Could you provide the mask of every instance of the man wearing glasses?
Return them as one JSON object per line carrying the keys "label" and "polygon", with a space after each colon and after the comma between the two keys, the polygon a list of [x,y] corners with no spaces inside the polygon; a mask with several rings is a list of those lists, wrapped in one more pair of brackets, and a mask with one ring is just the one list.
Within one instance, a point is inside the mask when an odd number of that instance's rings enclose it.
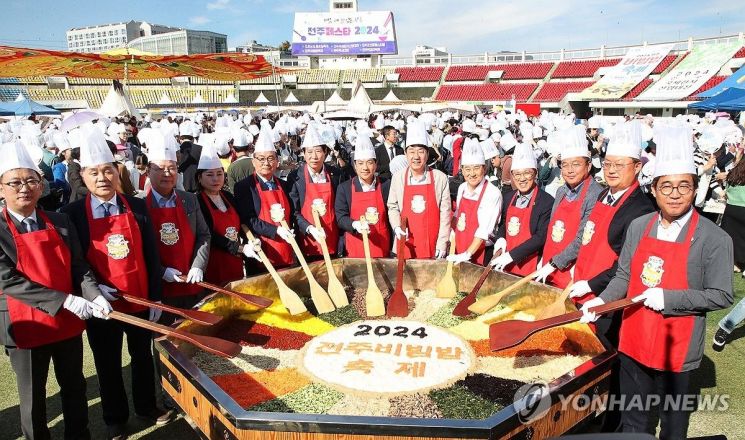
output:
{"label": "man wearing glasses", "polygon": [[564,146],[560,156],[560,170],[566,184],[558,188],[552,209],[551,219],[547,238],[543,249],[542,264],[535,279],[540,282],[546,282],[563,289],[572,280],[571,269],[577,257],[582,239],[580,232],[584,229],[585,224],[603,188],[589,175],[592,167],[584,125],[576,125],[562,133]]}
{"label": "man wearing glasses", "polygon": [[[263,251],[274,267],[280,268],[292,265],[294,260],[294,254],[288,240],[292,237],[292,231],[280,225],[282,219],[289,225],[292,218],[293,210],[288,196],[290,188],[288,183],[279,179],[275,175],[279,162],[273,139],[273,135],[269,126],[262,126],[256,141],[252,160],[255,173],[240,181],[235,186],[236,207],[242,224],[247,225],[256,238],[261,238]],[[265,270],[263,265],[249,258],[246,269],[247,274],[257,274]]]}
{"label": "man wearing glasses", "polygon": [[654,139],[657,146],[657,161],[651,190],[659,207],[659,213],[651,213],[631,221],[619,258],[617,272],[603,292],[583,305],[583,322],[594,322],[598,317],[590,310],[598,305],[628,297],[639,303],[624,310],[619,336],[620,388],[625,394],[625,401],[653,402],[645,407],[630,404],[621,412],[621,428],[623,432],[656,432],[649,422],[659,414],[661,439],[685,439],[692,408],[671,403],[691,400],[688,389],[691,372],[699,367],[703,354],[707,312],[725,308],[733,304],[733,244],[729,235],[709,220],[699,215],[693,206],[698,177],[694,161],[691,130],[688,126],[654,127]]}
{"label": "man wearing glasses", "polygon": [[505,194],[502,205],[501,222],[497,232],[497,240],[494,246],[495,257],[490,264],[497,270],[504,271],[519,276],[527,276],[535,271],[546,237],[552,206],[555,199],[536,185],[537,167],[535,156],[529,144],[518,143],[514,148],[510,173],[514,190]]}

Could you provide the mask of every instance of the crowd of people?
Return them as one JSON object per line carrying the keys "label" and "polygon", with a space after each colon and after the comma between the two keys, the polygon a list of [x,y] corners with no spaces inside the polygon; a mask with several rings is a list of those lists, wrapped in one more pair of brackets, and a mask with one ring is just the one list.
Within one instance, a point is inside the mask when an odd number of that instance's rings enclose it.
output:
{"label": "crowd of people", "polygon": [[[681,115],[672,119],[644,116],[576,118],[574,114],[448,111],[422,114],[377,113],[362,121],[336,122],[305,113],[184,115],[155,118],[100,118],[63,132],[63,121],[16,120],[0,125],[0,193],[6,206],[0,219],[0,337],[17,378],[23,434],[32,439],[49,438],[44,400],[50,359],[62,391],[65,439],[89,438],[81,333],[86,329],[98,376],[103,414],[110,438],[126,438],[129,407],[121,372],[124,335],[132,362],[131,392],[136,415],[163,424],[174,418],[173,404],[155,405],[158,388],[149,331],[108,318],[113,309],[167,325],[177,317],[124,301],[121,293],[181,307],[192,307],[206,296],[198,282],[223,283],[266,271],[256,252],[261,249],[277,269],[297,264],[289,241],[296,237],[306,258],[322,258],[321,240],[335,256],[364,257],[361,234],[368,232],[372,257],[391,257],[402,239],[405,257],[470,262],[570,290],[570,296],[603,344],[619,351],[612,394],[684,396],[703,355],[706,313],[733,305],[733,274],[745,268],[745,163],[742,159],[743,128],[726,115]],[[633,408],[608,415],[604,430],[647,433],[654,408]],[[685,438],[691,411],[663,408],[660,415],[661,438]],[[729,334],[745,316],[745,305],[739,303],[721,323],[713,344],[722,350]],[[640,305],[611,315],[596,316],[593,308],[629,296]],[[248,240],[244,227],[256,238]]]}

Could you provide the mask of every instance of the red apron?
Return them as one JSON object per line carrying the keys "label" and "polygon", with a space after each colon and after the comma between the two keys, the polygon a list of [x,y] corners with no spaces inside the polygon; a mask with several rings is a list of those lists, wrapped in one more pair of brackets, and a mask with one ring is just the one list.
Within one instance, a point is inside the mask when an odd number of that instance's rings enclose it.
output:
{"label": "red apron", "polygon": [[[379,180],[377,181],[375,191],[365,192],[355,190],[355,179],[360,180],[355,177],[351,183],[351,198],[350,215],[353,221],[359,220],[362,216],[366,214],[368,208],[373,207],[377,209],[378,214],[378,218],[375,224],[369,223],[371,219],[368,218],[368,224],[370,228],[369,239],[370,251],[371,257],[387,257],[390,253],[390,234],[388,230],[387,209],[382,193],[382,186]],[[363,240],[359,234],[346,232],[345,236],[345,240],[348,256],[354,258],[365,258],[364,251]]]}
{"label": "red apron", "polygon": [[[86,197],[86,214],[88,222],[90,235],[90,244],[86,258],[95,274],[98,281],[116,289],[120,292],[145,299],[149,298],[148,271],[144,258],[142,236],[137,222],[126,199],[121,195],[116,196],[121,200],[126,212],[122,214],[93,219],[91,203],[91,194]],[[146,307],[130,303],[123,300],[111,301],[114,310],[126,313],[134,313],[146,310]]]}
{"label": "red apron", "polygon": [[[532,192],[531,198],[526,208],[521,209],[514,206],[515,200],[520,191],[516,191],[509,204],[506,213],[506,224],[505,228],[506,252],[508,252],[530,239],[532,235],[530,228],[530,224],[533,208],[537,200],[539,190],[537,184]],[[504,270],[509,273],[514,275],[524,277],[536,271],[538,260],[538,254],[537,252],[521,263],[512,263],[505,266]]]}
{"label": "red apron", "polygon": [[[490,183],[484,179],[482,182],[483,187],[478,200],[472,200],[462,197],[456,211],[455,244],[457,253],[463,253],[468,249],[473,241],[476,231],[479,227],[477,212],[487,187]],[[471,259],[475,263],[482,265],[484,264],[484,257],[485,243],[482,243],[478,250],[474,254]]]}
{"label": "red apron", "polygon": [[139,190],[144,190],[145,184],[147,180],[148,176],[145,174],[141,174],[139,175],[138,184],[138,188],[135,189]]}
{"label": "red apron", "polygon": [[[575,266],[574,280],[589,280],[612,267],[619,257],[610,246],[608,240],[608,232],[610,224],[616,213],[631,193],[638,187],[638,183],[635,184],[628,188],[619,201],[613,206],[605,204],[599,201],[595,204],[582,233],[582,243],[579,250]],[[591,292],[580,298],[573,298],[574,304],[581,305],[597,296]]]}
{"label": "red apron", "polygon": [[[335,217],[335,203],[333,190],[329,173],[325,171],[326,177],[326,183],[317,184],[312,182],[307,164],[304,168],[305,184],[305,197],[301,209],[302,216],[310,223],[314,225],[314,218],[312,212],[312,204],[315,199],[321,199],[326,205],[326,214],[320,217],[321,224],[326,235],[326,241],[329,253],[332,255],[336,253],[339,236],[339,232]],[[309,234],[302,234],[301,248],[306,256],[314,256],[323,255],[322,250],[319,243],[314,240]]]}
{"label": "red apron", "polygon": [[[43,211],[37,210],[37,215],[46,225],[46,229],[20,234],[13,223],[6,209],[4,215],[13,237],[17,252],[16,270],[26,278],[49,289],[71,294],[73,293],[71,270],[71,252]],[[61,308],[54,317],[8,295],[6,301],[11,324],[12,336],[18,348],[29,349],[75,337],[81,335],[85,327],[85,323],[66,309]]]}
{"label": "red apron", "polygon": [[[223,249],[212,246],[210,250],[209,259],[204,281],[219,285],[224,285],[231,281],[242,279],[244,274],[242,257],[231,254]],[[213,223],[212,233],[223,236],[232,241],[239,241],[240,220],[236,210],[226,199],[221,193],[220,195],[227,208],[226,212],[221,211],[215,207],[213,207],[213,203],[206,194],[202,191],[201,196],[210,213]]]}
{"label": "red apron", "polygon": [[[688,352],[695,322],[695,316],[667,317],[644,306],[624,309],[619,339],[619,350],[646,367],[658,370],[677,372],[681,372]],[[668,290],[681,290],[690,288],[687,277],[687,264],[691,241],[700,216],[694,209],[685,239],[681,242],[668,242],[647,236],[659,217],[653,216],[646,229],[631,260],[630,267],[630,279],[627,296],[632,298],[641,294],[649,287],[656,287]]]}
{"label": "red apron", "polygon": [[[179,270],[182,274],[181,278],[185,279],[191,267],[191,263],[196,237],[190,226],[181,197],[175,196],[176,206],[172,208],[161,208],[155,205],[150,190],[146,196],[147,205],[153,224],[158,242],[161,264],[165,267],[170,267]],[[195,295],[204,289],[194,283],[164,282],[163,287],[163,297],[167,298],[171,297]]]}
{"label": "red apron", "polygon": [[[259,219],[276,226],[281,226],[280,223],[272,221],[270,213],[272,204],[281,204],[285,213],[285,219],[289,225],[290,206],[289,201],[284,191],[275,177],[272,177],[274,185],[276,189],[272,190],[262,190],[258,175],[255,175],[256,189],[260,199],[260,210],[258,216]],[[285,241],[278,236],[274,238],[263,237],[264,244],[262,250],[273,265],[278,268],[288,266],[294,263],[294,253],[290,244]]]}
{"label": "red apron", "polygon": [[[434,186],[434,174],[432,170],[429,171],[429,183],[422,185],[409,185],[409,168],[407,168],[404,176],[405,182],[401,214],[401,218],[407,218],[409,235],[404,252],[405,258],[425,259],[434,258],[440,223],[440,209],[436,197]],[[412,203],[415,196],[423,197],[423,203]]]}
{"label": "red apron", "polygon": [[460,162],[462,150],[462,147],[464,143],[465,137],[458,137],[454,142],[452,148],[453,157],[452,168],[452,175],[457,176],[459,172]]}
{"label": "red apron", "polygon": [[[552,257],[561,252],[576,238],[581,220],[581,208],[591,182],[589,177],[584,180],[583,188],[580,195],[572,202],[568,201],[566,197],[563,198],[556,209],[548,227],[548,236],[544,245],[542,256],[543,264],[548,264]],[[563,270],[557,268],[552,274],[547,277],[547,283],[562,289],[566,287],[571,280],[570,266]]]}

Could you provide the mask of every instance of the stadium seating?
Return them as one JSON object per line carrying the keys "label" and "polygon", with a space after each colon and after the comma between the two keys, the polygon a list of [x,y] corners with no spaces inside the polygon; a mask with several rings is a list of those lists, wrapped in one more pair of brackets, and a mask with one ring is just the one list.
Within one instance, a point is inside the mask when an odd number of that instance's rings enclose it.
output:
{"label": "stadium seating", "polygon": [[448,70],[446,77],[446,81],[468,81],[485,80],[489,71],[503,71],[502,79],[543,79],[548,73],[554,63],[547,62],[545,63],[527,63],[505,64],[483,65],[467,65],[451,66]]}
{"label": "stadium seating", "polygon": [[442,77],[442,74],[445,68],[444,66],[429,66],[425,67],[396,67],[395,72],[399,74],[399,82],[439,82]]}
{"label": "stadium seating", "polygon": [[517,101],[526,101],[537,88],[538,83],[494,83],[490,84],[464,85],[443,85],[439,90],[436,97],[437,100],[448,101],[448,100],[459,101],[492,101],[509,100],[513,98]]}
{"label": "stadium seating", "polygon": [[25,97],[29,95],[23,89],[15,88],[0,88],[0,101],[13,101],[17,98],[19,94],[23,94]]}
{"label": "stadium seating", "polygon": [[734,58],[745,58],[745,46],[741,48],[740,48],[738,52],[732,57]]}
{"label": "stadium seating", "polygon": [[551,82],[545,83],[532,100],[534,102],[559,102],[569,93],[580,92],[595,83],[592,81],[587,81],[583,82]]}
{"label": "stadium seating", "polygon": [[364,83],[375,82],[382,82],[384,79],[386,74],[391,73],[395,70],[390,67],[381,67],[383,68],[359,69],[350,69],[341,71],[342,79],[341,77],[343,83],[351,83],[358,79]]}
{"label": "stadium seating", "polygon": [[663,59],[655,68],[650,74],[656,75],[654,74],[660,74],[666,70],[678,57],[678,55],[666,55]]}
{"label": "stadium seating", "polygon": [[629,101],[638,96],[654,82],[651,78],[645,78],[638,84],[623,96],[621,100],[625,101]]}
{"label": "stadium seating", "polygon": [[556,70],[551,74],[552,78],[580,78],[593,77],[596,72],[599,68],[614,66],[622,59],[618,58],[612,58],[614,59],[594,60],[572,61],[563,61],[558,64]]}
{"label": "stadium seating", "polygon": [[726,76],[714,76],[708,80],[693,93],[687,98],[692,99],[701,99],[697,97],[698,94],[710,89],[717,85],[723,81],[728,77]]}

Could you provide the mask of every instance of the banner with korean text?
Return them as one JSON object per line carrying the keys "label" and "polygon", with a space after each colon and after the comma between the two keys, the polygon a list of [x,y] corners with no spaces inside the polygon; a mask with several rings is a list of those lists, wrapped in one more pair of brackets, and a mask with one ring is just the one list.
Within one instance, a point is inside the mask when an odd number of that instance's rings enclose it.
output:
{"label": "banner with korean text", "polygon": [[397,54],[397,46],[393,14],[389,11],[366,11],[364,12],[304,13],[296,13],[293,28],[293,37],[291,45],[293,55],[311,56],[332,55]]}
{"label": "banner with korean text", "polygon": [[742,45],[740,41],[733,42],[697,45],[679,64],[639,96],[635,100],[683,100],[698,90],[705,82],[718,73],[724,64],[732,58]]}
{"label": "banner with korean text", "polygon": [[636,47],[631,48],[617,65],[608,69],[604,76],[594,84],[582,91],[580,97],[585,100],[620,99],[651,73],[668,54],[674,45],[669,43],[660,45],[655,45]]}

